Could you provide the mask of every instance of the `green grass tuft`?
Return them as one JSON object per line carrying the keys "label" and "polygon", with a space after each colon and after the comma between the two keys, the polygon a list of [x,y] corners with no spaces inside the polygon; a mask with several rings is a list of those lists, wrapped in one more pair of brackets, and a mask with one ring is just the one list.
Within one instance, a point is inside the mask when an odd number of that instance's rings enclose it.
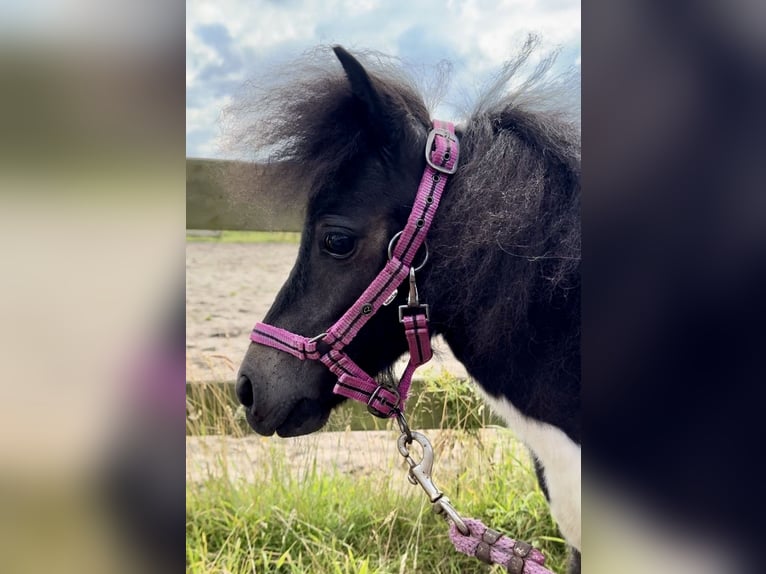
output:
{"label": "green grass tuft", "polygon": [[278,232],[256,231],[229,231],[225,230],[216,233],[215,235],[198,235],[186,233],[186,242],[238,243],[286,243],[299,244],[301,234],[298,232]]}
{"label": "green grass tuft", "polygon": [[[454,551],[448,539],[446,524],[431,512],[425,496],[415,486],[408,495],[387,486],[387,477],[361,479],[337,473],[320,474],[316,472],[300,481],[275,467],[276,475],[283,479],[253,483],[216,479],[189,485],[187,489],[187,570],[192,573],[229,572],[233,574],[259,572],[302,573],[306,572],[371,573],[478,573],[490,570],[474,558],[463,556]],[[528,468],[509,457],[491,471],[468,468],[457,482],[441,485],[465,516],[479,517],[494,528],[524,538],[543,550],[552,571],[562,571],[566,550],[548,513],[546,502]],[[274,461],[279,467],[288,461]]]}

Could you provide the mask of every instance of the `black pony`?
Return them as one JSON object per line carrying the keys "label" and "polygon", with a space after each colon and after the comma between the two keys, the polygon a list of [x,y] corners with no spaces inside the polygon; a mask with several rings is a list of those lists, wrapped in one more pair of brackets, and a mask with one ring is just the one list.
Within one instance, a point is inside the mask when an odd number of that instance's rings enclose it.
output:
{"label": "black pony", "polygon": [[[458,172],[450,178],[427,239],[430,257],[417,279],[421,298],[430,305],[432,334],[441,334],[494,408],[532,451],[541,482],[564,537],[576,549],[573,570],[579,572],[580,528],[580,218],[580,149],[578,124],[559,114],[537,110],[530,85],[510,95],[504,89],[513,72],[529,57],[534,43],[528,44],[457,132],[461,149]],[[237,138],[261,155],[294,167],[283,186],[306,191],[307,213],[297,262],[263,322],[306,336],[316,336],[335,322],[357,298],[386,263],[388,242],[405,224],[425,165],[424,148],[432,120],[422,98],[397,68],[379,58],[363,60],[335,46],[336,64],[327,52],[258,99]],[[238,375],[237,392],[251,426],[262,435],[298,436],[319,429],[342,398],[331,392],[336,379],[320,362],[299,360],[273,348],[251,344]],[[407,347],[397,317],[397,305],[405,303],[406,289],[401,287],[396,303],[381,309],[347,348],[348,355],[368,373],[385,373]],[[548,68],[544,65],[537,69],[538,80]]]}

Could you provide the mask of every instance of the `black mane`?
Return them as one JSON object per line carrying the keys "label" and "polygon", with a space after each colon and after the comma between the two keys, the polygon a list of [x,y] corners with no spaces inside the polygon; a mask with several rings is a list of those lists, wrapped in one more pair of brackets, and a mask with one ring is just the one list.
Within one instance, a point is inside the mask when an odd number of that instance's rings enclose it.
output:
{"label": "black mane", "polygon": [[[226,147],[244,160],[260,163],[290,165],[291,169],[281,171],[277,181],[270,180],[270,185],[277,185],[287,197],[292,197],[295,188],[314,193],[320,184],[335,176],[338,170],[369,150],[365,135],[364,114],[353,94],[346,76],[329,48],[319,48],[271,77],[280,78],[276,83],[265,85],[248,83],[236,103],[230,106],[225,113]],[[412,79],[403,74],[396,60],[374,52],[354,53],[370,72],[378,91],[401,112],[401,121],[414,121],[426,127],[430,124],[429,112]],[[283,178],[289,170],[289,180]]]}
{"label": "black mane", "polygon": [[[561,120],[556,114],[529,111],[517,105],[513,96],[508,96],[472,114],[462,132],[460,167],[449,190],[450,200],[444,204],[444,214],[434,222],[434,236],[442,238],[442,242],[433,242],[432,248],[447,260],[450,273],[469,280],[459,285],[453,282],[449,299],[473,306],[479,305],[484,313],[504,317],[511,328],[518,332],[527,324],[529,305],[535,301],[542,303],[579,296],[580,232],[579,203],[580,155],[579,132],[575,125]],[[503,331],[482,334],[481,339],[504,345]],[[447,221],[466,222],[442,233],[440,227]],[[485,352],[494,352],[495,348],[485,348]]]}

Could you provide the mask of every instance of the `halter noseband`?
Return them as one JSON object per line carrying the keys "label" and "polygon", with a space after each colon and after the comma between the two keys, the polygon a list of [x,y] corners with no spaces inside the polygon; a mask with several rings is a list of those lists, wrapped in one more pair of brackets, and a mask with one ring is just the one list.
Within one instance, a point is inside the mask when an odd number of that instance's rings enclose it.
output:
{"label": "halter noseband", "polygon": [[[319,360],[339,379],[332,392],[367,404],[369,412],[380,417],[389,417],[401,412],[408,393],[414,371],[432,357],[428,327],[429,315],[428,305],[419,303],[414,273],[425,263],[425,259],[414,267],[414,259],[425,239],[449,176],[456,172],[459,153],[459,144],[452,123],[434,120],[425,148],[426,167],[421,180],[413,207],[405,227],[392,238],[388,250],[388,262],[364,292],[339,320],[322,334],[309,338],[263,323],[256,324],[250,336],[251,341],[288,353],[301,360]],[[409,275],[409,292],[408,303],[399,307],[399,316],[404,328],[410,354],[410,359],[397,388],[380,385],[349,358],[343,351],[361,329],[380,308],[391,303],[395,297],[399,286]]]}

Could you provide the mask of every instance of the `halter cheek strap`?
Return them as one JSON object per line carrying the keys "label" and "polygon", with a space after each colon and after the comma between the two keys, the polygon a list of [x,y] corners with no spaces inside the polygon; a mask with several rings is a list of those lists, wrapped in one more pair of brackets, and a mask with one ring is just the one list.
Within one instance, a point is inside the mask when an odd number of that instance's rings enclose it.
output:
{"label": "halter cheek strap", "polygon": [[[418,301],[415,277],[414,258],[424,242],[449,176],[456,171],[460,147],[452,123],[435,120],[425,147],[426,165],[411,213],[403,230],[396,235],[389,246],[389,261],[357,300],[336,323],[319,336],[309,338],[263,323],[256,324],[250,336],[251,341],[288,353],[301,360],[319,360],[339,379],[333,391],[339,395],[366,403],[370,412],[381,417],[391,417],[402,409],[406,400],[414,371],[432,357],[428,326],[429,316],[428,306]],[[399,286],[408,276],[410,281],[410,294],[407,305],[399,307],[400,321],[403,325],[410,355],[410,359],[396,389],[379,384],[348,357],[343,350],[379,309],[393,300]],[[319,341],[323,342],[322,353],[316,348]]]}

